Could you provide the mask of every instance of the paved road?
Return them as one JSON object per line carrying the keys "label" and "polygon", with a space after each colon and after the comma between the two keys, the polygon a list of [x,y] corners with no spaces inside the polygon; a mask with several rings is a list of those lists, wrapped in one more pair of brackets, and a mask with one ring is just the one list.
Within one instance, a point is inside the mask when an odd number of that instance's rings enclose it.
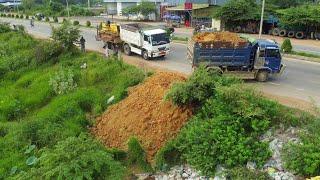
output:
{"label": "paved road", "polygon": [[[285,59],[284,62],[288,67],[282,77],[273,77],[268,83],[258,83],[254,81],[248,81],[254,86],[268,93],[287,97],[309,101],[312,99],[320,106],[320,63],[309,62],[292,59]],[[152,61],[147,62],[150,65],[157,67],[189,74],[191,73],[191,66],[186,60],[186,48],[184,44],[172,43],[172,53],[164,60],[157,59]],[[35,22],[35,27],[31,28],[28,21],[24,20],[10,19],[0,19],[0,20],[9,22],[13,24],[21,24],[25,26],[28,33],[43,38],[49,38],[51,33],[51,28],[49,24],[45,23]],[[95,40],[95,29],[81,28],[82,34],[86,40],[86,45],[88,49],[103,52],[102,43]],[[137,61],[146,62],[137,55],[132,57],[123,57]]]}

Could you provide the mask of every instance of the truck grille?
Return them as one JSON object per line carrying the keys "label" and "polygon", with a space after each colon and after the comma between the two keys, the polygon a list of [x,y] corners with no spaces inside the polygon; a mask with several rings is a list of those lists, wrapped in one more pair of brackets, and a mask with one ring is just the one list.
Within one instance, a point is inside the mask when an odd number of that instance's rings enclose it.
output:
{"label": "truck grille", "polygon": [[160,51],[164,51],[165,49],[165,47],[162,47],[157,49]]}

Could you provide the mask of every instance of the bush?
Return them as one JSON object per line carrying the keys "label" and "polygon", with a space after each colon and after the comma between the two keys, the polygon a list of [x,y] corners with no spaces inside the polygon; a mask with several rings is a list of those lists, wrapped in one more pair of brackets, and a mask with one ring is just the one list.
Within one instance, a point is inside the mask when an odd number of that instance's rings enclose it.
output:
{"label": "bush", "polygon": [[80,32],[79,28],[71,25],[70,22],[66,21],[61,25],[62,26],[55,28],[56,27],[52,27],[52,38],[56,41],[61,43],[66,49],[71,50],[74,45],[73,43],[79,39],[80,37]]}
{"label": "bush", "polygon": [[286,38],[283,42],[281,46],[281,51],[287,53],[291,53],[293,48],[291,42],[289,38]]}
{"label": "bush", "polygon": [[53,17],[53,21],[56,23],[58,23],[58,18],[57,17]]}
{"label": "bush", "polygon": [[228,169],[226,173],[230,179],[235,180],[242,180],[244,179],[249,180],[269,180],[273,179],[265,172],[261,172],[256,170],[252,170],[245,168],[241,167],[238,167],[234,168],[229,170]]}
{"label": "bush", "polygon": [[86,21],[86,26],[89,27],[91,26],[91,22],[90,21]]}
{"label": "bush", "polygon": [[174,104],[179,105],[200,105],[204,103],[207,99],[215,95],[215,89],[218,84],[224,85],[231,84],[235,82],[240,82],[240,80],[231,77],[221,78],[221,75],[216,72],[212,71],[208,71],[204,66],[200,66],[189,78],[186,82],[174,84],[170,91],[166,95],[165,99],[171,99]]}
{"label": "bush", "polygon": [[23,19],[25,17],[22,15],[20,15],[20,19]]}
{"label": "bush", "polygon": [[56,42],[46,41],[42,41],[36,45],[35,50],[35,55],[36,59],[35,59],[37,64],[40,65],[44,63],[53,62],[51,63],[56,63],[58,60],[59,55],[63,53],[63,48],[61,44]]}
{"label": "bush", "polygon": [[78,137],[70,137],[65,140],[61,141],[51,149],[44,149],[35,168],[30,169],[27,173],[22,173],[18,174],[15,178],[32,179],[60,179],[58,178],[65,179],[110,179],[108,178],[117,179],[122,179],[124,176],[125,168],[118,162],[113,159],[111,154],[107,153],[104,147],[96,141],[87,135],[82,134]]}
{"label": "bush", "polygon": [[25,19],[29,19],[29,15],[27,15],[26,14]]}
{"label": "bush", "polygon": [[75,20],[74,22],[73,20],[73,25],[76,26],[80,25],[79,24],[79,21]]}
{"label": "bush", "polygon": [[162,171],[166,171],[168,170],[175,165],[177,165],[181,163],[181,154],[175,145],[175,142],[173,141],[168,141],[157,153],[155,157],[155,168]]}
{"label": "bush", "polygon": [[49,22],[50,21],[49,17],[46,17],[45,20],[47,22]]}
{"label": "bush", "polygon": [[8,23],[0,23],[0,33],[4,33],[9,32],[11,31],[10,24]]}
{"label": "bush", "polygon": [[77,86],[76,82],[74,80],[74,76],[71,70],[67,71],[69,72],[64,71],[60,71],[55,74],[55,76],[51,77],[49,83],[50,87],[51,85],[55,93],[59,95],[60,94],[66,94],[66,93],[71,91],[75,89]]}
{"label": "bush", "polygon": [[128,160],[129,164],[133,165],[137,165],[145,171],[152,171],[151,166],[148,164],[145,151],[144,151],[139,142],[136,138],[132,137],[131,137],[128,142]]}
{"label": "bush", "polygon": [[301,143],[296,144],[294,143],[290,143],[285,146],[283,150],[283,158],[285,161],[285,166],[289,169],[301,175],[306,176],[316,176],[320,174],[320,145],[319,147],[320,141],[320,135],[319,131],[320,125],[320,119],[313,119],[305,131],[300,134]]}
{"label": "bush", "polygon": [[8,15],[4,14],[3,13],[3,17],[6,17]]}
{"label": "bush", "polygon": [[68,20],[64,18],[63,17],[62,23],[64,23],[68,22]]}
{"label": "bush", "polygon": [[19,18],[20,17],[17,13],[15,16],[15,18]]}

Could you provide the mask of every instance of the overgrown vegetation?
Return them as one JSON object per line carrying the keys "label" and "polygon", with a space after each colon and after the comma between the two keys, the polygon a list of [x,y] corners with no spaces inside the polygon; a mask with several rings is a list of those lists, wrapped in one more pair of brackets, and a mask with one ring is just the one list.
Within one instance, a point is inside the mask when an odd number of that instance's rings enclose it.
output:
{"label": "overgrown vegetation", "polygon": [[285,160],[286,167],[295,172],[301,175],[308,176],[316,176],[320,174],[320,134],[319,130],[320,126],[320,118],[316,118],[307,124],[303,131],[300,133],[300,137],[301,143],[290,143],[285,146],[283,156]]}
{"label": "overgrown vegetation", "polygon": [[[156,160],[158,169],[166,169],[178,162],[185,161],[206,175],[213,176],[218,165],[231,169],[244,166],[249,162],[255,162],[260,168],[271,155],[268,144],[259,140],[262,134],[271,128],[275,127],[281,123],[287,125],[298,125],[296,117],[284,107],[273,101],[268,100],[252,89],[245,87],[241,81],[235,78],[222,76],[214,71],[208,72],[205,67],[199,67],[186,82],[174,85],[166,97],[178,105],[187,105],[191,104],[198,107],[195,115],[189,122],[180,132],[177,137],[170,142],[158,152]],[[239,177],[246,176],[246,172],[240,171]],[[250,176],[254,176],[255,172],[252,172]],[[262,174],[261,177],[266,176]]]}
{"label": "overgrown vegetation", "polygon": [[128,142],[128,163],[131,165],[135,165],[142,169],[144,171],[148,172],[152,171],[152,169],[150,165],[147,161],[146,153],[142,147],[141,146],[137,138],[133,137],[131,137]]}
{"label": "overgrown vegetation", "polygon": [[80,37],[80,32],[79,27],[73,26],[72,26],[70,21],[63,21],[62,25],[58,27],[52,27],[52,38],[56,41],[61,43],[66,49],[71,50],[71,49],[74,45],[73,43],[77,41]]}
{"label": "overgrown vegetation", "polygon": [[[18,31],[7,31],[7,25],[0,25],[0,29],[4,31],[0,33],[0,145],[0,179],[6,179],[10,177],[33,177],[29,179],[50,177],[54,179],[60,175],[73,179],[77,177],[82,177],[95,179],[102,176],[107,177],[121,177],[123,173],[123,167],[113,160],[113,153],[101,147],[99,143],[91,139],[90,135],[84,134],[94,122],[94,117],[100,114],[110,105],[106,102],[113,95],[116,102],[125,97],[127,87],[138,84],[144,77],[143,72],[118,60],[111,58],[107,60],[102,56],[96,53],[81,53],[74,48],[72,52],[62,47],[61,42],[35,40],[26,34]],[[55,88],[48,82],[53,78],[57,80],[56,73],[67,72],[67,78],[57,82],[64,82],[69,79],[68,72],[71,71],[73,81],[77,86],[63,93],[55,93]],[[32,153],[25,153],[29,146],[36,146]],[[85,63],[87,64],[86,68],[80,68]]]}

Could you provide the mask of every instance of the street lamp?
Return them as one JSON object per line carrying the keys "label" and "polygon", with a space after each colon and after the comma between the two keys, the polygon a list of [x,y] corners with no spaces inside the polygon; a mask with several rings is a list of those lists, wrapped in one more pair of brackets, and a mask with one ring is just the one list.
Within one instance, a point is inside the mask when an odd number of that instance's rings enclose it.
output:
{"label": "street lamp", "polygon": [[262,32],[264,15],[265,4],[265,0],[263,0],[262,5],[261,17],[260,22],[259,37],[260,40],[261,38]]}

